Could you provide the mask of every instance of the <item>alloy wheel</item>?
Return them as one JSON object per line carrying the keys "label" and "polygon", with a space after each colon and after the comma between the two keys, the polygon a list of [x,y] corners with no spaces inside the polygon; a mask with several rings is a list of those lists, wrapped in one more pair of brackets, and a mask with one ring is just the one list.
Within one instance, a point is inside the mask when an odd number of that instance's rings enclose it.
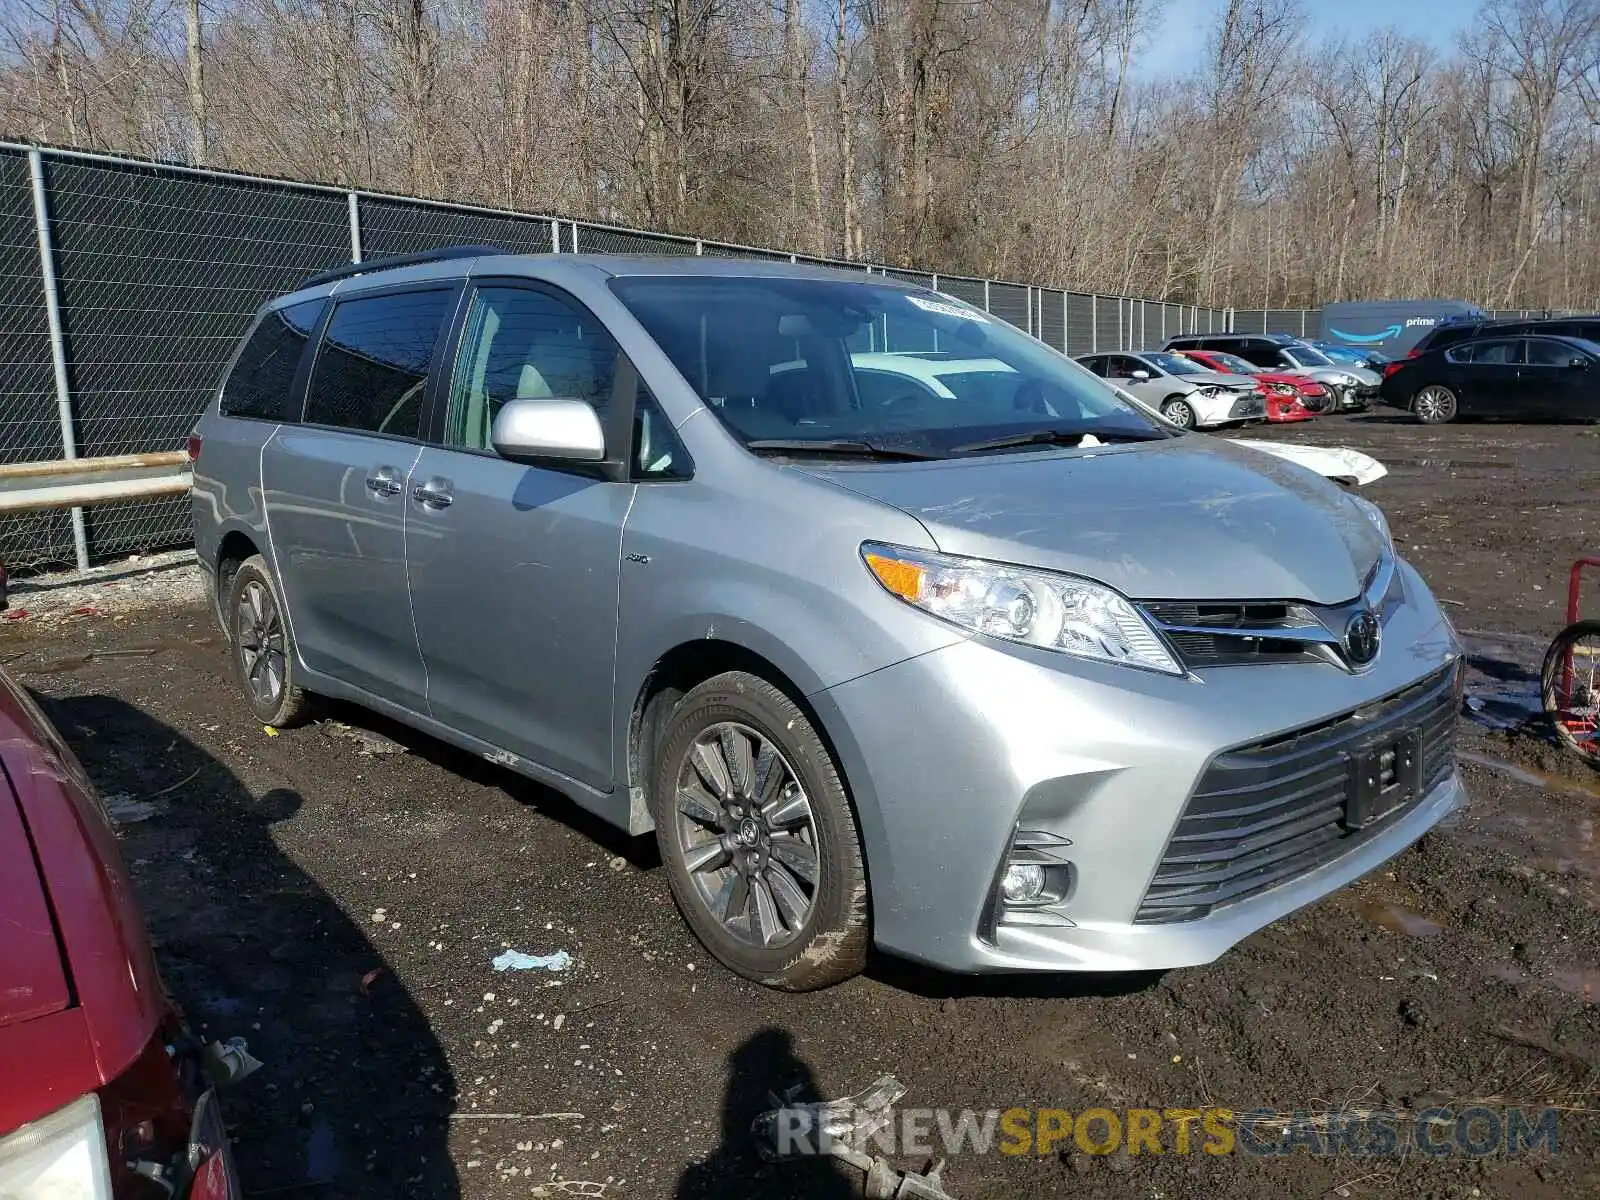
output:
{"label": "alloy wheel", "polygon": [[707,728],[694,740],[677,773],[676,835],[691,882],[704,908],[734,937],[759,949],[780,946],[799,938],[814,908],[820,879],[816,824],[811,804],[792,766],[770,740],[747,725],[722,721]]}
{"label": "alloy wheel", "polygon": [[266,706],[275,705],[281,697],[287,676],[284,628],[278,607],[269,589],[258,579],[250,579],[239,593],[237,644],[245,681],[255,701]]}
{"label": "alloy wheel", "polygon": [[1440,423],[1447,422],[1455,415],[1456,405],[1455,397],[1448,389],[1437,386],[1430,386],[1423,389],[1417,394],[1414,405],[1414,412],[1418,419],[1425,423]]}
{"label": "alloy wheel", "polygon": [[1187,401],[1175,400],[1168,403],[1164,411],[1168,420],[1186,429],[1193,428],[1195,424],[1195,414]]}

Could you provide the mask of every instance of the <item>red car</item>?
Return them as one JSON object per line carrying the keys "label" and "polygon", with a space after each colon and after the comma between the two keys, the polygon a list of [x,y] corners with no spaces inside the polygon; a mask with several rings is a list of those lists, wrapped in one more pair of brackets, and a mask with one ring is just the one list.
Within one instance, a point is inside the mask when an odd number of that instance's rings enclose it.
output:
{"label": "red car", "polygon": [[1303,376],[1273,371],[1257,366],[1238,356],[1216,351],[1184,349],[1175,352],[1211,370],[1231,374],[1252,376],[1267,394],[1267,421],[1272,422],[1289,422],[1309,420],[1326,407],[1329,397],[1323,385]]}
{"label": "red car", "polygon": [[0,930],[0,1190],[0,1197],[69,1197],[73,1200],[224,1200],[241,1195],[217,1100],[196,1046],[162,987],[148,937],[109,821],[81,765],[27,694],[0,671]]}

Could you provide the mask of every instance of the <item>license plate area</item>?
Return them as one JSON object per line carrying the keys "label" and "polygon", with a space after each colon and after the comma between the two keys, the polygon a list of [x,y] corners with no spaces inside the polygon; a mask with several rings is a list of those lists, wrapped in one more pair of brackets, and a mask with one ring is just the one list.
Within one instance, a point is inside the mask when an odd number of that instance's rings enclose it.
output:
{"label": "license plate area", "polygon": [[1352,756],[1344,825],[1351,830],[1359,830],[1371,825],[1416,799],[1421,783],[1421,733],[1419,729],[1411,729],[1367,744]]}

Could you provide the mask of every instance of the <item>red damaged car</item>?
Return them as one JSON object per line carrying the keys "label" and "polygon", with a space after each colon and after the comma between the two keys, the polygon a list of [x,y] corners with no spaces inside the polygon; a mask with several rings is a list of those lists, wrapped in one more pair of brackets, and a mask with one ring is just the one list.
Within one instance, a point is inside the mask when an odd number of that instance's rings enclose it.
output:
{"label": "red damaged car", "polygon": [[1309,420],[1325,409],[1329,400],[1327,389],[1321,384],[1307,377],[1264,369],[1238,356],[1222,352],[1184,348],[1174,352],[1199,364],[1209,370],[1230,374],[1252,376],[1267,394],[1266,419],[1270,422],[1289,422]]}
{"label": "red damaged car", "polygon": [[0,1197],[17,1200],[221,1200],[242,1195],[209,1073],[160,981],[147,933],[109,820],[80,764],[26,693],[0,671],[0,1078]]}

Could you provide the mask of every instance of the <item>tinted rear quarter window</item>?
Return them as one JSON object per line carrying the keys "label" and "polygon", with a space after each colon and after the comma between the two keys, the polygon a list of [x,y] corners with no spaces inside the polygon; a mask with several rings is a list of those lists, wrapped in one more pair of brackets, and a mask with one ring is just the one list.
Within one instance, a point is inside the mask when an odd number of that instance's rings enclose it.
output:
{"label": "tinted rear quarter window", "polygon": [[356,297],[335,303],[314,367],[304,420],[309,423],[410,438],[419,437],[424,396],[434,348],[454,293],[451,287]]}
{"label": "tinted rear quarter window", "polygon": [[224,415],[290,423],[299,419],[298,402],[292,388],[306,346],[325,308],[326,300],[321,298],[275,309],[265,315],[243,346],[222,392],[221,409]]}

